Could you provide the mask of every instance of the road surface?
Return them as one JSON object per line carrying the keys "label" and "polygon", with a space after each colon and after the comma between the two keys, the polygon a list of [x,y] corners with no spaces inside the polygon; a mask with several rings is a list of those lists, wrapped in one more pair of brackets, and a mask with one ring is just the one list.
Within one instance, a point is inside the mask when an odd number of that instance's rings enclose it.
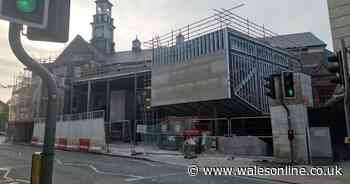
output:
{"label": "road surface", "polygon": [[[186,168],[179,166],[165,164],[125,158],[115,157],[85,153],[56,151],[54,171],[54,183],[57,184],[188,184],[236,184],[272,184],[277,182],[270,182],[242,177],[231,177],[215,176],[217,177],[201,176],[191,177],[186,172]],[[31,154],[36,151],[40,151],[39,149],[28,146],[2,144],[0,147],[0,184],[19,184],[30,183]]]}

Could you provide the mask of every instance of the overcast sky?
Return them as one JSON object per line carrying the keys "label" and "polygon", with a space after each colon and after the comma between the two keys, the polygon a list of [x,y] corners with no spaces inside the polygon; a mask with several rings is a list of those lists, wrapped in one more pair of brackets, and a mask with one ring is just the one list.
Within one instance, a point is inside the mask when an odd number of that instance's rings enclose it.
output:
{"label": "overcast sky", "polygon": [[[151,39],[154,34],[159,33],[165,33],[210,15],[214,13],[213,9],[218,8],[229,8],[245,2],[245,6],[235,10],[236,13],[253,21],[261,25],[264,25],[279,34],[283,34],[303,32],[311,32],[328,44],[328,48],[332,49],[331,35],[330,31],[327,4],[327,0],[174,0],[110,0],[114,4],[113,13],[116,28],[115,33],[116,50],[129,50],[131,47],[131,42],[137,35],[142,42]],[[94,0],[72,0],[70,37],[71,41],[78,33],[86,40],[89,41],[91,37],[91,25],[92,17],[95,12],[95,5]],[[8,23],[0,20],[0,83],[5,85],[13,83],[13,76],[22,71],[23,67],[14,57],[9,48],[7,37]],[[62,44],[34,43],[24,40],[27,49],[34,57],[40,57],[57,56],[67,44]],[[10,90],[0,89],[0,100],[5,101],[10,98]]]}

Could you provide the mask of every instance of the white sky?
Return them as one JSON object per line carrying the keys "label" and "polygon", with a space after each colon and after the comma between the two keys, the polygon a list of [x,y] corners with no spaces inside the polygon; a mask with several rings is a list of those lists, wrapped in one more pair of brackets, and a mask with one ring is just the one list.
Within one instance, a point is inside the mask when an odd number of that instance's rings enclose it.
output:
{"label": "white sky", "polygon": [[[213,9],[228,8],[235,6],[241,3],[245,3],[245,6],[236,10],[236,13],[253,21],[261,25],[263,24],[277,33],[282,34],[305,32],[311,32],[328,44],[328,48],[332,50],[332,45],[327,6],[327,0],[174,0],[110,0],[114,4],[113,13],[114,23],[116,27],[115,33],[116,51],[131,49],[131,42],[136,36],[143,41],[150,39],[157,33],[165,33],[210,15],[214,13]],[[95,5],[94,0],[72,0],[71,17],[70,39],[74,39],[75,35],[80,34],[85,40],[89,41],[91,37],[91,25],[92,17],[95,12]],[[22,71],[23,66],[15,58],[9,48],[7,37],[8,31],[8,23],[4,21],[0,21],[0,83],[4,85],[13,83],[13,76]],[[56,56],[68,44],[57,44],[38,42],[35,43],[25,40],[25,44],[29,52],[36,57],[41,57]],[[10,90],[0,89],[0,100],[5,101],[10,98]]]}

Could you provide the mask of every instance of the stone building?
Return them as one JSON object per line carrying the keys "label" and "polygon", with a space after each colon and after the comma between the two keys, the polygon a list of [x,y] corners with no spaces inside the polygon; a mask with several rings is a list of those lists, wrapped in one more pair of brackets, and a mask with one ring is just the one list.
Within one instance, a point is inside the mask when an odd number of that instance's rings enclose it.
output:
{"label": "stone building", "polygon": [[[145,86],[150,78],[150,69],[152,54],[152,50],[142,49],[141,41],[137,38],[131,42],[130,51],[115,51],[114,32],[115,28],[112,16],[112,3],[108,0],[96,0],[96,13],[91,24],[92,28],[92,37],[89,43],[79,35],[74,38],[54,62],[43,64],[55,75],[58,88],[58,115],[76,114],[97,111],[104,111],[106,122],[117,123],[122,120],[126,120],[130,121],[144,116],[144,112]],[[46,111],[47,95],[44,87],[39,77],[33,74],[33,116],[37,118],[46,116]]]}
{"label": "stone building", "polygon": [[[313,34],[309,32],[301,33],[292,34],[277,36],[270,38],[266,39],[272,46],[282,48],[287,50],[291,52],[295,52],[300,58],[302,63],[302,72],[311,76],[312,78],[312,83],[314,102],[315,107],[320,107],[324,105],[331,98],[336,87],[336,84],[331,83],[330,81],[333,76],[327,69],[328,64],[327,57],[333,53],[326,48],[327,44],[318,38]],[[290,40],[290,42],[281,42],[281,40]]]}

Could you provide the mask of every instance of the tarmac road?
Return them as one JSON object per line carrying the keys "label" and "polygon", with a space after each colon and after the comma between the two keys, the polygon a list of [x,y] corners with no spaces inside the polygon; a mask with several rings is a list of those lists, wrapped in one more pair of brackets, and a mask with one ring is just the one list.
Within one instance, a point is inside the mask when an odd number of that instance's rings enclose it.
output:
{"label": "tarmac road", "polygon": [[[240,177],[208,176],[200,176],[192,177],[187,174],[187,168],[155,162],[125,158],[85,153],[57,151],[56,153],[54,171],[54,183],[57,184],[187,184],[236,184],[272,184],[277,182],[270,182],[263,180],[258,180],[251,178]],[[28,146],[2,144],[0,147],[0,184],[6,183],[11,184],[19,184],[30,183],[31,156],[33,152],[40,151],[40,149]]]}

